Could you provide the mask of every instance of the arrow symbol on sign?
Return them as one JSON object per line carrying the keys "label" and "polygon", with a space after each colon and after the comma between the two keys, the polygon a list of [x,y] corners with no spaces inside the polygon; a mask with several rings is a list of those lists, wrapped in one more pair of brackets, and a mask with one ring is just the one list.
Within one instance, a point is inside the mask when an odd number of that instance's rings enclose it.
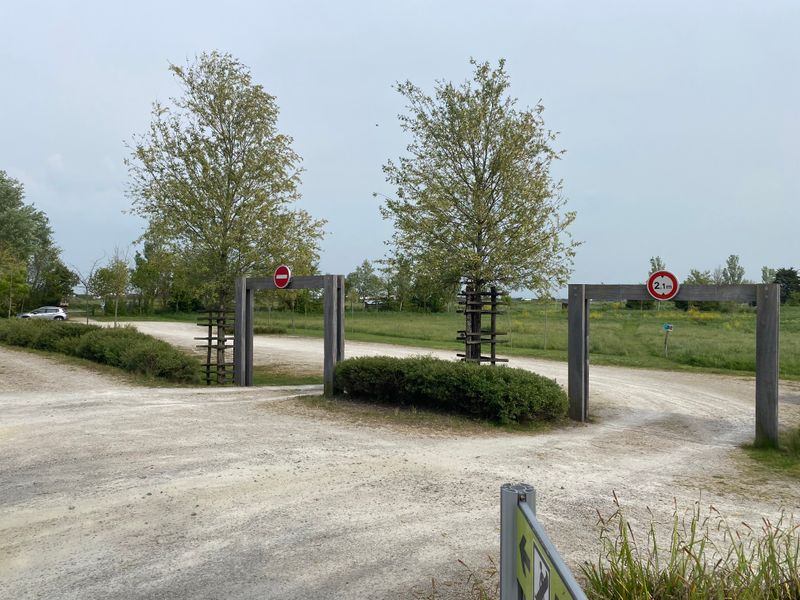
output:
{"label": "arrow symbol on sign", "polygon": [[522,563],[523,571],[523,576],[527,577],[527,572],[531,570],[531,559],[527,552],[526,547],[527,541],[525,536],[523,535],[519,545],[520,554],[520,558]]}

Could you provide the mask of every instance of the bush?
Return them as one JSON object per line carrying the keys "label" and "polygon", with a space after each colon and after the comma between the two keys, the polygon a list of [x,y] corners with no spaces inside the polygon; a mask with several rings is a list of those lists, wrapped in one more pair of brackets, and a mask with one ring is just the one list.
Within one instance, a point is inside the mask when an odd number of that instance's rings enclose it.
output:
{"label": "bush", "polygon": [[72,322],[64,322],[29,319],[10,319],[2,321],[0,328],[0,342],[12,345],[51,351],[59,351],[63,340],[73,340],[91,330],[98,329],[98,326],[90,326]]}
{"label": "bush", "polygon": [[343,393],[365,401],[430,409],[443,412],[464,414],[473,417],[504,423],[554,419],[566,415],[568,401],[565,393],[556,382],[524,370],[505,367],[492,367],[421,357],[403,359],[388,357],[363,357],[343,361],[336,365],[334,386],[337,393]]}
{"label": "bush", "polygon": [[194,382],[199,380],[199,365],[196,360],[167,343],[137,331],[133,327],[99,329],[88,333],[80,338],[74,348],[73,354],[89,360],[118,367],[131,372],[183,382]]}
{"label": "bush", "polygon": [[78,323],[14,319],[0,322],[0,343],[63,353],[120,368],[127,371],[179,382],[199,382],[200,366],[196,359],[162,341],[137,331],[130,327],[110,329]]}

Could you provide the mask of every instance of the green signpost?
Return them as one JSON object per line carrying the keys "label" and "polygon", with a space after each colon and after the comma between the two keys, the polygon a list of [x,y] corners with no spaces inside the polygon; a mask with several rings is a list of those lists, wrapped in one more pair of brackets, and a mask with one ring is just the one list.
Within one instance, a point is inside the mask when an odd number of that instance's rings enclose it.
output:
{"label": "green signpost", "polygon": [[586,600],[585,594],[560,556],[536,517],[534,510],[534,492],[532,487],[521,484],[514,486],[507,484],[501,488],[501,600]]}

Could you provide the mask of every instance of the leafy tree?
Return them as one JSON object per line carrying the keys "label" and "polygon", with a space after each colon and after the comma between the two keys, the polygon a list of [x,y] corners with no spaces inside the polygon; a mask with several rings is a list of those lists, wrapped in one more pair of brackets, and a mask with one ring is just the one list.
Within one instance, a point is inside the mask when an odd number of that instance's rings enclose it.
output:
{"label": "leafy tree", "polygon": [[414,279],[412,266],[409,260],[403,257],[392,257],[383,260],[381,269],[388,299],[397,310],[402,311],[408,304],[412,295]]}
{"label": "leafy tree", "polygon": [[411,82],[399,83],[395,88],[407,101],[407,114],[400,115],[401,128],[412,136],[406,155],[383,166],[387,181],[396,187],[396,199],[386,199],[382,215],[395,223],[393,242],[397,254],[410,260],[419,272],[445,277],[454,285],[463,276],[480,288],[494,283],[509,289],[524,288],[541,291],[566,283],[576,245],[566,232],[576,214],[562,211],[565,205],[560,183],[551,178],[550,165],[562,154],[552,146],[557,135],[545,128],[542,105],[518,110],[515,99],[507,95],[510,84],[503,59],[496,68],[472,60],[473,79],[457,86],[449,82],[436,82],[432,98]]}
{"label": "leafy tree", "polygon": [[85,314],[86,324],[89,324],[89,305],[91,297],[99,292],[95,289],[96,278],[95,276],[98,266],[102,258],[93,261],[87,270],[84,271],[73,266],[78,282],[84,289],[85,301]]}
{"label": "leafy tree", "polygon": [[176,257],[170,253],[166,246],[157,240],[145,239],[142,251],[136,251],[134,258],[134,267],[131,273],[131,285],[139,292],[141,308],[146,312],[154,305],[156,299],[160,300],[162,310],[166,308],[171,292],[178,261]]}
{"label": "leafy tree", "polygon": [[701,271],[697,269],[691,269],[688,277],[685,279],[684,284],[689,285],[714,285],[714,276],[711,271]]}
{"label": "leafy tree", "polygon": [[740,284],[743,282],[745,271],[743,267],[739,263],[739,255],[730,255],[727,260],[725,266],[722,271],[722,276],[721,278],[724,285],[733,285]]}
{"label": "leafy tree", "polygon": [[11,318],[18,300],[29,293],[30,287],[26,280],[27,273],[26,264],[6,248],[0,246],[0,296],[3,302],[3,308],[7,310],[7,316]]}
{"label": "leafy tree", "polygon": [[97,270],[94,276],[92,287],[99,294],[107,298],[110,297],[114,300],[114,326],[116,327],[118,323],[118,312],[120,299],[124,299],[127,293],[130,281],[130,272],[127,258],[123,256],[119,251],[115,253],[107,265]]}
{"label": "leafy tree", "polygon": [[317,263],[323,223],[303,211],[290,209],[290,204],[299,198],[299,157],[291,147],[291,138],[277,131],[278,108],[275,98],[252,80],[249,69],[230,55],[214,52],[200,55],[192,65],[169,67],[184,92],[168,106],[154,103],[150,128],[146,134],[135,138],[128,163],[133,211],[149,221],[149,236],[163,240],[173,254],[186,257],[190,279],[198,283],[209,300],[222,308],[230,302],[235,277],[245,274],[266,275],[279,263],[289,263],[297,273],[309,272]]}
{"label": "leafy tree", "polygon": [[40,278],[33,289],[33,293],[38,295],[37,303],[53,305],[58,305],[62,300],[71,296],[75,286],[79,283],[79,279],[76,273],[67,267],[59,258],[55,258],[47,267],[40,272]]}
{"label": "leafy tree", "polygon": [[761,271],[762,275],[762,284],[770,284],[775,282],[776,269],[770,268],[766,266],[763,266]]}
{"label": "leafy tree", "polygon": [[376,273],[373,266],[370,261],[364,259],[363,263],[347,276],[346,281],[346,287],[354,291],[357,295],[359,301],[363,303],[367,298],[379,296],[383,287],[383,283],[380,278]]}
{"label": "leafy tree", "polygon": [[18,301],[27,295],[33,303],[42,303],[55,304],[70,294],[77,280],[75,276],[60,259],[60,252],[52,240],[52,230],[45,213],[24,202],[24,186],[18,181],[8,176],[4,171],[0,171],[0,248],[9,261],[11,257],[24,264],[25,274],[22,283],[26,284],[25,288],[10,286],[16,289]]}
{"label": "leafy tree", "polygon": [[650,257],[650,269],[649,274],[651,275],[656,272],[666,270],[666,266],[665,263],[660,256]]}
{"label": "leafy tree", "polygon": [[780,268],[776,270],[775,275],[774,283],[780,284],[780,300],[782,304],[787,302],[792,295],[793,294],[800,291],[800,278],[796,269],[792,268]]}
{"label": "leafy tree", "polygon": [[[715,285],[715,274],[708,270],[702,271],[698,269],[690,269],[689,275],[685,279],[682,285]],[[691,307],[706,311],[710,311],[719,309],[721,303],[714,301],[697,302],[679,301],[675,301],[675,307],[682,310],[687,310]]]}

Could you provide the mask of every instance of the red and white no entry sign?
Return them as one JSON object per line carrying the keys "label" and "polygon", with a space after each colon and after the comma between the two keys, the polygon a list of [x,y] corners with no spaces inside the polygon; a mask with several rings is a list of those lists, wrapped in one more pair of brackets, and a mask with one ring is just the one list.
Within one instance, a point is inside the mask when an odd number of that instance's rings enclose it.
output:
{"label": "red and white no entry sign", "polygon": [[282,289],[286,288],[289,284],[291,280],[291,271],[289,267],[285,265],[279,265],[276,270],[273,279],[275,284],[277,288]]}
{"label": "red and white no entry sign", "polygon": [[670,272],[666,271],[658,271],[651,274],[647,282],[647,290],[650,295],[657,300],[663,301],[672,299],[678,294],[679,288],[678,278]]}

